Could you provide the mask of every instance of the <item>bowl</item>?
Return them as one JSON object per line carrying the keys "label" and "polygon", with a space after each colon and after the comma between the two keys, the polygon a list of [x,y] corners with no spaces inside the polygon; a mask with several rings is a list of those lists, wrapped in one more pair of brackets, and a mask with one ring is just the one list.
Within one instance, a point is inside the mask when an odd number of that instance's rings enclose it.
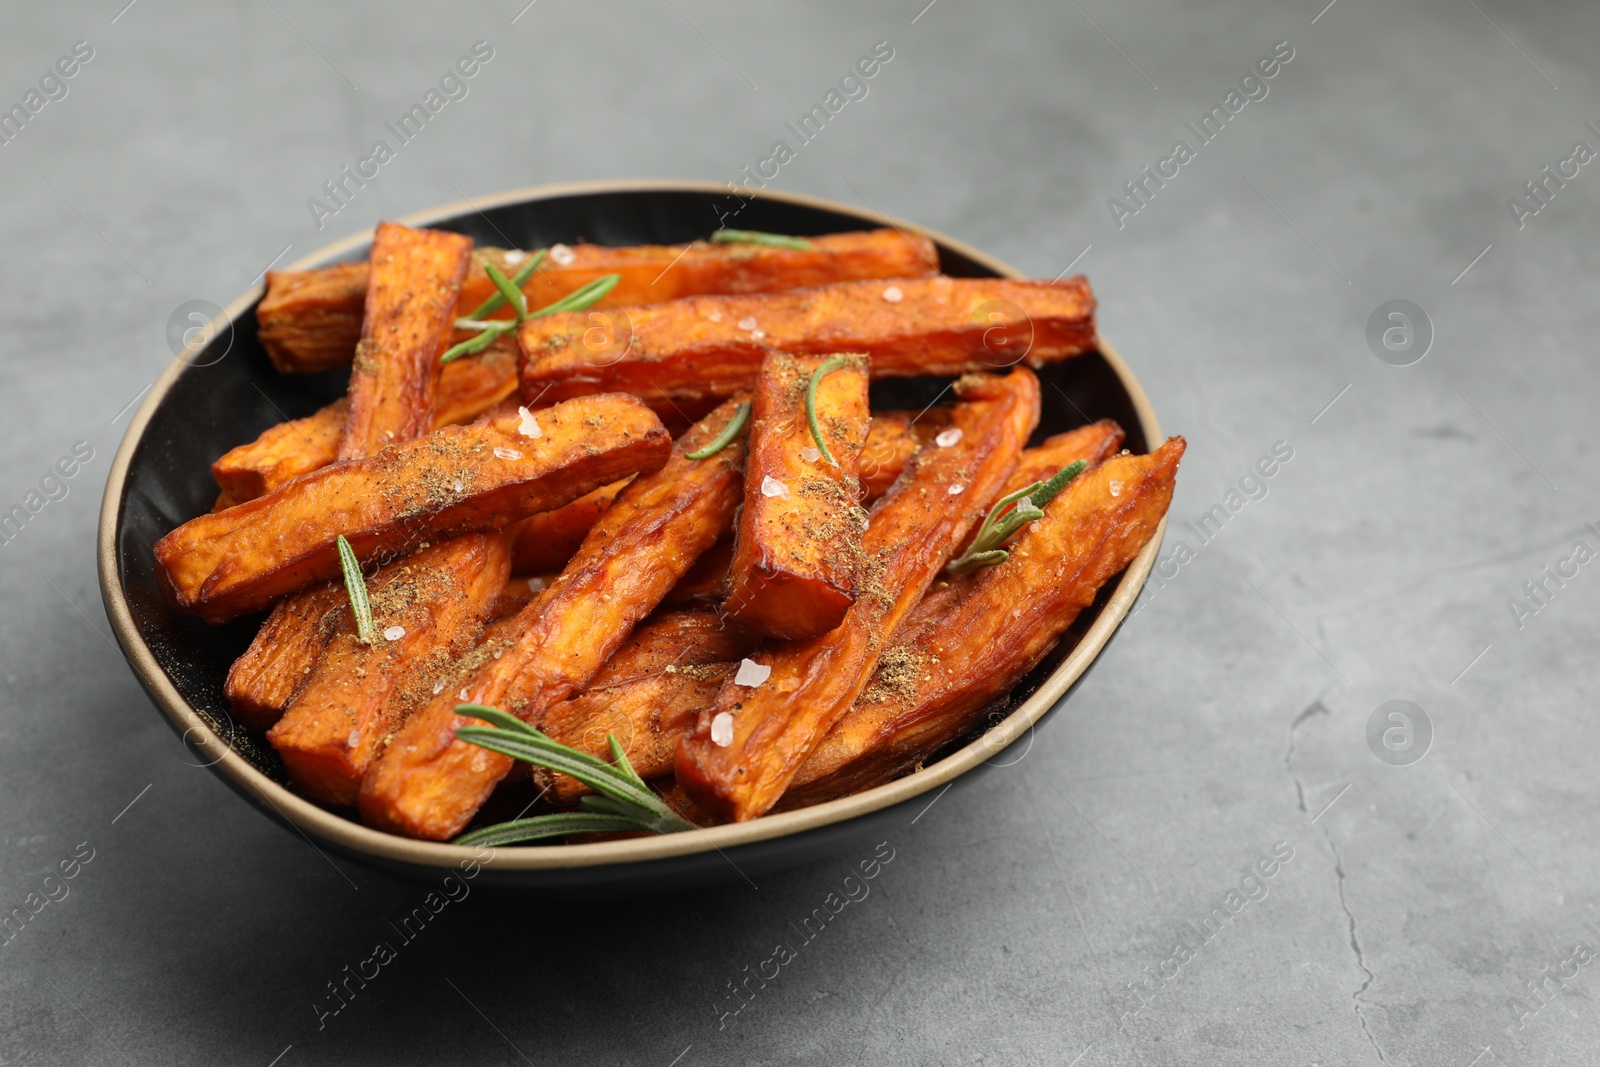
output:
{"label": "bowl", "polygon": [[[117,639],[144,689],[196,758],[262,813],[329,853],[400,877],[434,881],[478,858],[483,884],[550,896],[647,894],[747,879],[824,857],[859,839],[914,821],[954,783],[1018,759],[1040,723],[1084,677],[1135,601],[1159,550],[1162,530],[1080,618],[1054,651],[1014,690],[1009,714],[907,777],[822,805],[689,833],[593,843],[479,849],[403,838],[371,829],[299,796],[265,739],[234,724],[222,689],[228,667],[253,638],[259,616],[215,627],[171,610],[159,593],[151,547],[162,534],[212,506],[217,490],[208,473],[212,459],[277,422],[306,415],[343,394],[347,371],[288,377],[274,371],[257,339],[254,309],[264,290],[259,284],[224,308],[207,345],[174,361],[156,381],[130,424],[111,467],[101,511],[97,553],[102,596]],[[705,237],[722,224],[801,236],[891,226],[927,235],[937,245],[944,273],[967,277],[1023,275],[991,257],[939,233],[838,203],[798,195],[741,190],[703,182],[613,181],[524,189],[423,211],[400,221],[469,234],[478,244],[531,249],[586,240],[603,244],[677,243]],[[1127,431],[1126,447],[1140,453],[1163,439],[1140,384],[1103,340],[1097,352],[1044,368],[1042,418],[1035,440],[1101,417],[1116,418]],[[946,383],[939,378],[875,381],[873,406],[918,407],[931,402]],[[291,265],[298,270],[366,258],[371,233],[341,240]]]}

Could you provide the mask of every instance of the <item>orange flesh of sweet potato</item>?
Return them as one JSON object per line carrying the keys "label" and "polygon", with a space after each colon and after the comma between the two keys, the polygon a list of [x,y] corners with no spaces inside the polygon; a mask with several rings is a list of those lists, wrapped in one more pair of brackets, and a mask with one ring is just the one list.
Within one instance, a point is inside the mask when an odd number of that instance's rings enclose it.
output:
{"label": "orange flesh of sweet potato", "polygon": [[511,767],[512,759],[455,739],[455,729],[472,721],[456,714],[456,704],[471,702],[497,706],[532,722],[591,682],[641,618],[648,614],[689,567],[729,526],[740,498],[744,452],[742,439],[703,461],[686,457],[720,434],[737,405],[730,400],[678,441],[665,467],[631,482],[588,534],[580,550],[558,578],[504,628],[511,638],[454,692],[446,692],[415,713],[369,770],[360,793],[360,816],[368,825],[409,836],[439,840],[458,835]]}
{"label": "orange flesh of sweet potato", "polygon": [[595,335],[584,313],[557,314],[528,320],[520,329],[523,396],[550,400],[617,388],[644,397],[687,399],[725,395],[752,385],[767,346],[798,354],[861,352],[871,356],[873,376],[952,375],[1025,363],[1035,367],[1092,350],[1096,342],[1093,295],[1081,275],[1059,283],[994,279],[937,278],[861,281],[764,295],[692,297],[664,304],[624,309],[628,329]]}
{"label": "orange flesh of sweet potato", "polygon": [[391,443],[419,437],[433,428],[435,388],[440,370],[438,356],[453,331],[454,312],[473,246],[470,237],[433,230],[414,230],[394,223],[380,222],[374,240],[361,339],[357,346],[347,392],[349,404],[338,456],[343,460],[366,457]]}
{"label": "orange flesh of sweet potato", "polygon": [[232,715],[245,726],[263,730],[276,721],[336,633],[352,629],[346,591],[341,583],[329,583],[296,597],[286,599],[269,616],[247,651],[231,665],[225,684],[225,694],[231,702]]}
{"label": "orange flesh of sweet potato", "polygon": [[1151,456],[1118,455],[1075,479],[1045,510],[1046,517],[1029,525],[1009,544],[1010,559],[973,574],[975,580],[947,611],[908,643],[898,645],[883,657],[871,686],[808,758],[797,774],[783,807],[805,806],[880,784],[910,769],[971,726],[985,709],[1009,691],[1051,650],[1082,609],[1092,604],[1100,587],[1125,568],[1154,535],[1170,501],[1185,440],[1173,437]]}
{"label": "orange flesh of sweet potato", "polygon": [[[723,679],[737,667],[737,661],[760,645],[759,635],[712,612],[670,612],[656,616],[639,625],[584,691],[572,699],[551,705],[538,726],[554,740],[609,761],[608,732],[617,738],[638,775],[647,779],[670,775],[678,737],[692,724],[696,715],[713,700]],[[550,787],[547,797],[566,802],[591,790],[568,776],[535,769],[535,780]]]}
{"label": "orange flesh of sweet potato", "polygon": [[410,711],[432,697],[434,682],[478,641],[484,619],[509,573],[509,537],[504,533],[471,534],[433,546],[381,569],[368,588],[378,636],[372,644],[361,644],[351,632],[336,636],[304,685],[268,735],[300,790],[320,803],[354,806],[364,772],[388,735]]}
{"label": "orange flesh of sweet potato", "polygon": [[[854,279],[917,277],[936,272],[937,252],[931,241],[921,236],[888,229],[813,237],[809,251],[754,245],[721,245],[698,241],[690,245],[614,247],[579,244],[571,247],[572,259],[564,264],[547,257],[524,287],[531,308],[543,307],[605,274],[621,274],[618,285],[599,306],[652,303],[702,293],[766,292]],[[280,373],[323,371],[350,362],[360,335],[363,299],[367,290],[368,263],[354,263],[298,272],[268,272],[266,295],[257,309],[259,336]],[[490,260],[510,278],[525,260],[496,249],[481,249],[464,283],[457,313],[466,315],[495,292],[482,264]]]}
{"label": "orange flesh of sweet potato", "polygon": [[1033,373],[1020,367],[1004,378],[972,375],[957,384],[963,401],[952,412],[952,425],[964,431],[953,446],[924,448],[913,460],[913,467],[875,508],[863,539],[864,569],[862,592],[838,627],[815,639],[771,646],[755,658],[771,670],[766,680],[751,688],[730,679],[680,743],[675,762],[676,778],[701,807],[737,821],[755,818],[774,805],[812,749],[850,708],[872,673],[898,622],[920,597],[974,522],[979,521],[1013,467],[1039,416],[1039,385]]}
{"label": "orange flesh of sweet potato", "polygon": [[[267,428],[256,440],[234,448],[213,463],[211,473],[222,491],[215,510],[221,510],[261,495],[298,476],[336,461],[349,403],[343,398],[306,417]],[[513,341],[502,339],[474,358],[460,359],[444,365],[434,396],[432,428],[469,422],[515,392],[517,355]]]}
{"label": "orange flesh of sweet potato", "polygon": [[174,606],[217,622],[263,608],[284,595],[339,574],[335,537],[343,533],[362,560],[406,551],[429,539],[503,527],[532,513],[559,507],[597,487],[665,463],[672,444],[654,414],[632,396],[605,395],[541,410],[534,437],[521,434],[522,417],[515,413],[464,427],[448,427],[413,441],[392,445],[369,459],[340,462],[303,476],[266,495],[227,510],[198,517],[164,536],[155,546],[159,574]]}
{"label": "orange flesh of sweet potato", "polygon": [[575,554],[590,530],[626,485],[627,481],[618,481],[602,487],[560,508],[532,516],[523,527],[513,550],[513,572],[519,574],[538,574],[561,570]]}
{"label": "orange flesh of sweet potato", "polygon": [[814,409],[818,426],[834,462],[830,464],[817,447],[806,414],[806,396],[813,373],[829,358],[772,352],[763,361],[752,403],[743,503],[738,520],[725,611],[743,624],[772,638],[793,639],[815,636],[836,626],[854,601],[866,513],[861,507],[856,461],[869,429],[867,360],[854,356],[819,380]]}
{"label": "orange flesh of sweet potato", "polygon": [[884,495],[903,471],[911,457],[949,424],[949,407],[931,407],[920,413],[893,411],[873,413],[867,438],[858,460],[858,475],[865,503],[873,501]]}

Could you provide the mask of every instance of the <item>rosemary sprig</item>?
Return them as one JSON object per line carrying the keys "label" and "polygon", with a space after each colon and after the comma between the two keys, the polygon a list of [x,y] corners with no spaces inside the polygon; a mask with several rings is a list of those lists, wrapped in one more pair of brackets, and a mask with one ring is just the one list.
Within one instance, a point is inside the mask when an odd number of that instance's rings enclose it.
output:
{"label": "rosemary sprig", "polygon": [[[527,261],[510,280],[519,291],[546,257],[548,250],[540,249],[530,255]],[[506,299],[502,290],[488,298],[463,319],[467,321],[481,320],[506,304]],[[471,328],[461,326],[462,320],[458,320],[458,328]],[[485,263],[486,271],[493,265]]]}
{"label": "rosemary sprig", "polygon": [[1039,481],[1004,497],[991,508],[967,552],[947,565],[947,571],[954,576],[966,574],[985,566],[999,564],[1009,558],[1009,552],[1001,547],[1020,527],[1044,517],[1043,507],[1052,501],[1066,485],[1086,469],[1086,461],[1078,460],[1064,468],[1047,481]]}
{"label": "rosemary sprig", "polygon": [[751,411],[751,404],[747,402],[739,405],[734,414],[718,437],[701,449],[686,455],[687,460],[701,460],[709,458],[722,450],[736,438],[745,425]]}
{"label": "rosemary sprig", "polygon": [[818,366],[813,373],[808,384],[805,401],[805,412],[811,433],[821,455],[830,465],[838,466],[825,441],[815,412],[816,396],[820,382],[827,374],[845,365],[849,361],[836,355]]}
{"label": "rosemary sprig", "polygon": [[364,644],[372,644],[376,638],[376,631],[367,590],[359,562],[351,546],[341,533],[336,541],[342,572],[357,630],[357,640]]}
{"label": "rosemary sprig", "polygon": [[711,242],[720,244],[741,243],[754,244],[798,250],[809,250],[813,244],[804,238],[758,231],[735,229],[720,229],[712,234],[710,238]]}
{"label": "rosemary sprig", "polygon": [[[519,324],[527,319],[561,312],[585,310],[604,298],[620,280],[620,274],[610,274],[594,280],[540,309],[527,312],[525,300],[516,281],[532,271],[519,271],[515,278],[508,279],[491,264],[486,264],[486,271],[500,291],[470,316],[456,319],[456,329],[475,329],[481,331],[477,336],[452,347],[440,357],[440,363],[448,363],[462,357],[483,351],[500,337],[515,330]],[[481,320],[474,317],[496,300],[491,312],[508,301],[507,289],[516,293],[521,302],[512,304],[516,317],[512,319]]]}
{"label": "rosemary sprig", "polygon": [[612,759],[611,764],[557,742],[520,719],[497,708],[475,704],[456,705],[457,714],[483,720],[495,726],[462,726],[455,731],[458,739],[577,779],[598,793],[580,798],[580,812],[550,814],[491,826],[457,837],[454,843],[505,845],[582,832],[645,830],[660,834],[694,830],[694,826],[667,806],[636,773],[613,734],[606,734]]}

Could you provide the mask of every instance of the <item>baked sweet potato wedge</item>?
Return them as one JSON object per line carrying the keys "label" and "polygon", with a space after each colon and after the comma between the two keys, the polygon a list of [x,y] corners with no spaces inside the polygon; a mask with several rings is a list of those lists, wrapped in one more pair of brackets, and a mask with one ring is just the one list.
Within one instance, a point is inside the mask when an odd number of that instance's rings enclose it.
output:
{"label": "baked sweet potato wedge", "polygon": [[536,418],[513,413],[462,427],[448,427],[413,441],[399,443],[368,459],[343,461],[303,476],[266,495],[233,508],[194,519],[164,536],[155,546],[159,577],[174,606],[215,622],[265,608],[277,598],[340,573],[334,540],[343,533],[362,560],[405,552],[427,540],[481,530],[499,529],[528,515],[558,507],[596,488],[641,471],[657,469],[667,458],[671,444],[657,417],[632,396],[605,395],[543,409]]}
{"label": "baked sweet potato wedge", "polygon": [[510,570],[509,536],[503,531],[453,538],[383,567],[367,586],[378,636],[368,645],[349,632],[335,636],[304,685],[267,736],[302,792],[323,804],[354,806],[365,771],[390,733],[417,707],[432,697],[434,686],[450,665],[476,645],[486,617]]}
{"label": "baked sweet potato wedge", "polygon": [[273,724],[308,678],[309,673],[337,632],[354,630],[343,584],[328,583],[281,602],[268,618],[245,653],[231,664],[224,687],[234,718],[251,729],[265,729]]}
{"label": "baked sweet potato wedge", "polygon": [[435,387],[441,370],[438,357],[452,333],[455,309],[470,258],[472,240],[462,235],[434,230],[417,230],[389,222],[379,222],[374,239],[361,339],[358,343],[347,390],[348,408],[338,458],[361,459],[394,442],[417,438],[433,428]]}
{"label": "baked sweet potato wedge", "polygon": [[471,702],[500,707],[536,724],[549,708],[587,686],[642,619],[649,614],[683,573],[729,527],[741,494],[744,442],[738,439],[708,459],[692,460],[687,457],[717,438],[738,406],[730,400],[679,440],[664,468],[635,478],[602,515],[562,574],[504,627],[510,639],[454,692],[445,691],[412,716],[369,770],[360,794],[360,816],[368,825],[413,837],[441,840],[461,832],[513,764],[510,758],[455,739],[455,729],[472,721],[455,714],[457,704]]}
{"label": "baked sweet potato wedge", "polygon": [[[645,780],[670,775],[678,739],[692,724],[698,713],[712,702],[723,680],[736,670],[739,660],[756,649],[762,638],[751,630],[709,611],[661,613],[640,624],[584,690],[572,699],[549,706],[538,727],[556,741],[609,761],[608,732],[618,739],[636,772]],[[590,791],[567,775],[535,769],[535,779],[548,788],[547,797],[562,803]]]}
{"label": "baked sweet potato wedge", "polygon": [[1039,384],[1032,372],[1020,367],[1007,376],[973,375],[959,381],[951,426],[963,431],[950,446],[922,449],[907,474],[874,509],[863,540],[865,574],[860,595],[834,630],[810,640],[769,646],[755,657],[769,676],[730,679],[680,743],[675,762],[676,779],[703,808],[737,821],[755,818],[775,805],[812,749],[853,704],[870,677],[892,633],[1002,487],[1039,418]]}
{"label": "baked sweet potato wedge", "polygon": [[525,399],[543,395],[546,401],[612,389],[679,400],[723,395],[751,387],[768,346],[797,354],[868,353],[873,376],[952,375],[1022,364],[1034,367],[1080,354],[1095,346],[1094,297],[1082,276],[1058,282],[938,277],[893,281],[861,281],[764,295],[691,297],[664,304],[623,309],[613,315],[626,325],[597,335],[583,312],[528,319],[518,333],[524,356],[521,385]]}
{"label": "baked sweet potato wedge", "polygon": [[560,571],[570,561],[595,523],[609,507],[627,483],[624,479],[602,487],[560,508],[532,516],[524,523],[513,550],[513,572],[519,574],[540,574]]}
{"label": "baked sweet potato wedge", "polygon": [[[763,360],[752,402],[743,502],[737,522],[725,612],[765,636],[789,640],[815,636],[835,627],[855,598],[866,513],[861,507],[857,460],[868,431],[868,361],[858,356],[794,356],[773,350]],[[813,412],[825,451],[817,445],[808,416],[808,392],[818,371]]]}
{"label": "baked sweet potato wedge", "polygon": [[[937,252],[931,241],[919,235],[888,229],[812,237],[809,250],[760,245],[695,242],[691,244],[619,247],[579,244],[545,260],[524,287],[531,308],[541,307],[602,276],[615,273],[622,277],[601,306],[653,303],[695,294],[765,292],[855,279],[920,277],[936,272]],[[359,338],[368,273],[367,263],[352,263],[305,271],[268,272],[267,293],[258,308],[259,335],[276,367],[283,373],[310,373],[349,363]],[[482,248],[467,277],[457,310],[464,315],[495,292],[482,265],[487,259],[510,277],[524,264],[524,254]]]}
{"label": "baked sweet potato wedge", "polygon": [[1045,510],[1045,517],[1026,526],[1009,545],[1009,559],[976,572],[970,585],[914,638],[886,652],[868,689],[805,760],[783,800],[783,808],[806,806],[880,784],[908,771],[975,724],[979,716],[1017,684],[1049,652],[1106,582],[1123,570],[1155,534],[1170,502],[1185,440],[1173,437],[1151,456],[1118,455],[1075,479]]}
{"label": "baked sweet potato wedge", "polygon": [[[298,476],[336,461],[349,403],[344,397],[310,415],[270,427],[255,440],[230,450],[212,464],[212,474],[221,490],[215,510],[222,510],[261,495]],[[444,366],[434,393],[432,429],[468,422],[494,407],[517,390],[517,353],[514,340],[502,339],[474,358],[456,360]]]}
{"label": "baked sweet potato wedge", "polygon": [[949,408],[933,406],[921,413],[895,411],[873,412],[867,438],[858,460],[858,475],[864,502],[874,501],[884,495],[903,471],[910,458],[949,424]]}

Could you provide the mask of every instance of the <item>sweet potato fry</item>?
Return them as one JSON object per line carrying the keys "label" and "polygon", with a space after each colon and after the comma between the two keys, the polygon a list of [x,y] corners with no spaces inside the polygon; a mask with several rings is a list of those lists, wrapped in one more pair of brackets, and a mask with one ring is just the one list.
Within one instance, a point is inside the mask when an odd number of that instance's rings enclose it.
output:
{"label": "sweet potato fry", "polygon": [[382,568],[368,587],[374,619],[380,634],[371,644],[362,644],[351,632],[336,636],[308,679],[267,736],[304,794],[327,805],[354,806],[364,772],[391,731],[428,698],[449,665],[471,650],[480,635],[485,617],[509,574],[509,535],[503,531],[491,534],[470,534],[438,544]]}
{"label": "sweet potato fry", "polygon": [[515,413],[464,427],[448,427],[416,440],[393,445],[372,458],[340,462],[303,476],[266,495],[233,508],[194,519],[166,535],[155,546],[159,577],[174,605],[215,622],[263,608],[281,596],[339,574],[335,537],[344,533],[361,559],[400,553],[430,539],[501,528],[528,515],[561,506],[599,486],[640,471],[657,469],[667,458],[671,443],[654,414],[632,396],[606,395],[541,410],[536,422]]}
{"label": "sweet potato fry", "polygon": [[733,553],[733,538],[726,534],[703,554],[669,591],[661,605],[662,609],[685,610],[708,610],[719,608],[724,598],[729,568]]}
{"label": "sweet potato fry", "polygon": [[775,804],[811,750],[850,708],[873,672],[895,626],[920,597],[974,522],[980,519],[1010,473],[1039,416],[1039,384],[1032,372],[1020,367],[1005,377],[970,375],[957,384],[958,403],[952,414],[952,427],[963,431],[953,445],[923,449],[913,460],[913,468],[875,508],[862,542],[866,566],[863,590],[838,627],[815,639],[773,646],[755,657],[769,670],[769,676],[751,687],[731,678],[680,743],[675,762],[676,779],[702,807],[738,821],[755,818]]}
{"label": "sweet potato fry", "polygon": [[427,432],[433,427],[435,390],[440,368],[438,356],[453,331],[454,312],[473,246],[470,237],[434,230],[416,230],[389,222],[379,222],[374,240],[361,339],[357,345],[347,395],[349,404],[338,458],[362,459],[392,442],[410,440]]}
{"label": "sweet potato fry", "polygon": [[1154,534],[1170,503],[1185,440],[1173,437],[1151,456],[1118,455],[1076,479],[1010,545],[1011,558],[976,572],[964,593],[915,638],[886,652],[869,687],[801,766],[781,804],[786,808],[806,806],[883,783],[913,768],[970,727],[984,710],[1009,691],[1051,650],[1103,584],[1123,570]]}
{"label": "sweet potato fry", "polygon": [[[541,307],[606,274],[617,273],[622,278],[602,306],[652,303],[696,294],[766,292],[864,278],[911,278],[935,273],[938,253],[930,240],[890,229],[812,237],[810,250],[799,250],[757,245],[696,242],[690,245],[617,247],[574,244],[569,262],[546,259],[524,288],[531,307]],[[353,263],[299,272],[268,272],[266,295],[257,309],[260,337],[275,366],[283,373],[311,373],[349,363],[359,337],[368,271],[367,263]],[[495,291],[481,264],[491,260],[510,277],[522,263],[521,254],[482,248],[464,284],[458,311],[465,315]]]}
{"label": "sweet potato fry", "polygon": [[561,570],[572,558],[593,526],[627,484],[625,480],[604,486],[560,508],[530,517],[524,525],[513,550],[513,572],[519,574],[539,574]]}
{"label": "sweet potato fry", "polygon": [[893,411],[873,413],[867,438],[858,460],[858,474],[864,502],[874,501],[884,495],[903,471],[911,456],[949,424],[949,407],[930,407],[922,413]]}
{"label": "sweet potato fry", "polygon": [[[763,361],[752,403],[743,504],[738,517],[725,611],[745,625],[770,637],[789,640],[815,636],[835,627],[855,598],[866,513],[859,505],[858,455],[868,433],[868,363],[863,357],[794,356],[774,350]],[[827,366],[835,367],[817,382],[814,412],[827,454],[816,445],[807,415],[807,389],[815,372]]]}
{"label": "sweet potato fry", "polygon": [[360,796],[360,813],[367,825],[414,837],[441,840],[458,834],[512,766],[512,759],[455,739],[455,729],[472,721],[455,714],[456,704],[468,702],[499,706],[531,722],[590,683],[614,652],[685,571],[729,527],[740,497],[745,446],[737,440],[706,460],[689,460],[687,456],[717,438],[737,406],[730,400],[678,441],[665,467],[633,480],[598,521],[559,578],[508,623],[512,638],[454,692],[445,692],[414,714],[368,771]]}
{"label": "sweet potato fry", "polygon": [[616,312],[625,325],[597,335],[583,312],[528,319],[518,334],[523,351],[522,388],[525,398],[543,396],[545,401],[613,389],[677,400],[726,395],[752,385],[767,346],[795,353],[863,352],[871,356],[873,376],[952,375],[1025,363],[1035,367],[1092,350],[1095,343],[1094,298],[1081,275],[1059,283],[994,279],[962,279],[941,277],[893,281],[862,281],[765,295],[695,297]]}
{"label": "sweet potato fry", "polygon": [[[211,471],[221,491],[215,510],[222,510],[261,495],[298,476],[336,461],[349,402],[342,398],[309,416],[276,425],[263,432],[256,440],[234,448],[214,462]],[[494,407],[517,389],[517,352],[513,340],[498,341],[476,357],[445,363],[434,396],[432,429],[468,422]]]}
{"label": "sweet potato fry", "polygon": [[[550,706],[538,726],[555,740],[609,761],[608,732],[616,737],[637,773],[646,780],[670,774],[678,739],[704,707],[710,704],[723,681],[760,642],[759,634],[710,612],[668,612],[641,623],[579,696]],[[535,769],[535,779],[549,787],[548,798],[566,802],[590,791],[569,776]]]}
{"label": "sweet potato fry", "polygon": [[264,729],[272,725],[307,679],[312,668],[337,632],[353,630],[344,585],[330,582],[299,596],[286,599],[271,613],[247,651],[231,665],[224,687],[235,719],[249,728]]}

